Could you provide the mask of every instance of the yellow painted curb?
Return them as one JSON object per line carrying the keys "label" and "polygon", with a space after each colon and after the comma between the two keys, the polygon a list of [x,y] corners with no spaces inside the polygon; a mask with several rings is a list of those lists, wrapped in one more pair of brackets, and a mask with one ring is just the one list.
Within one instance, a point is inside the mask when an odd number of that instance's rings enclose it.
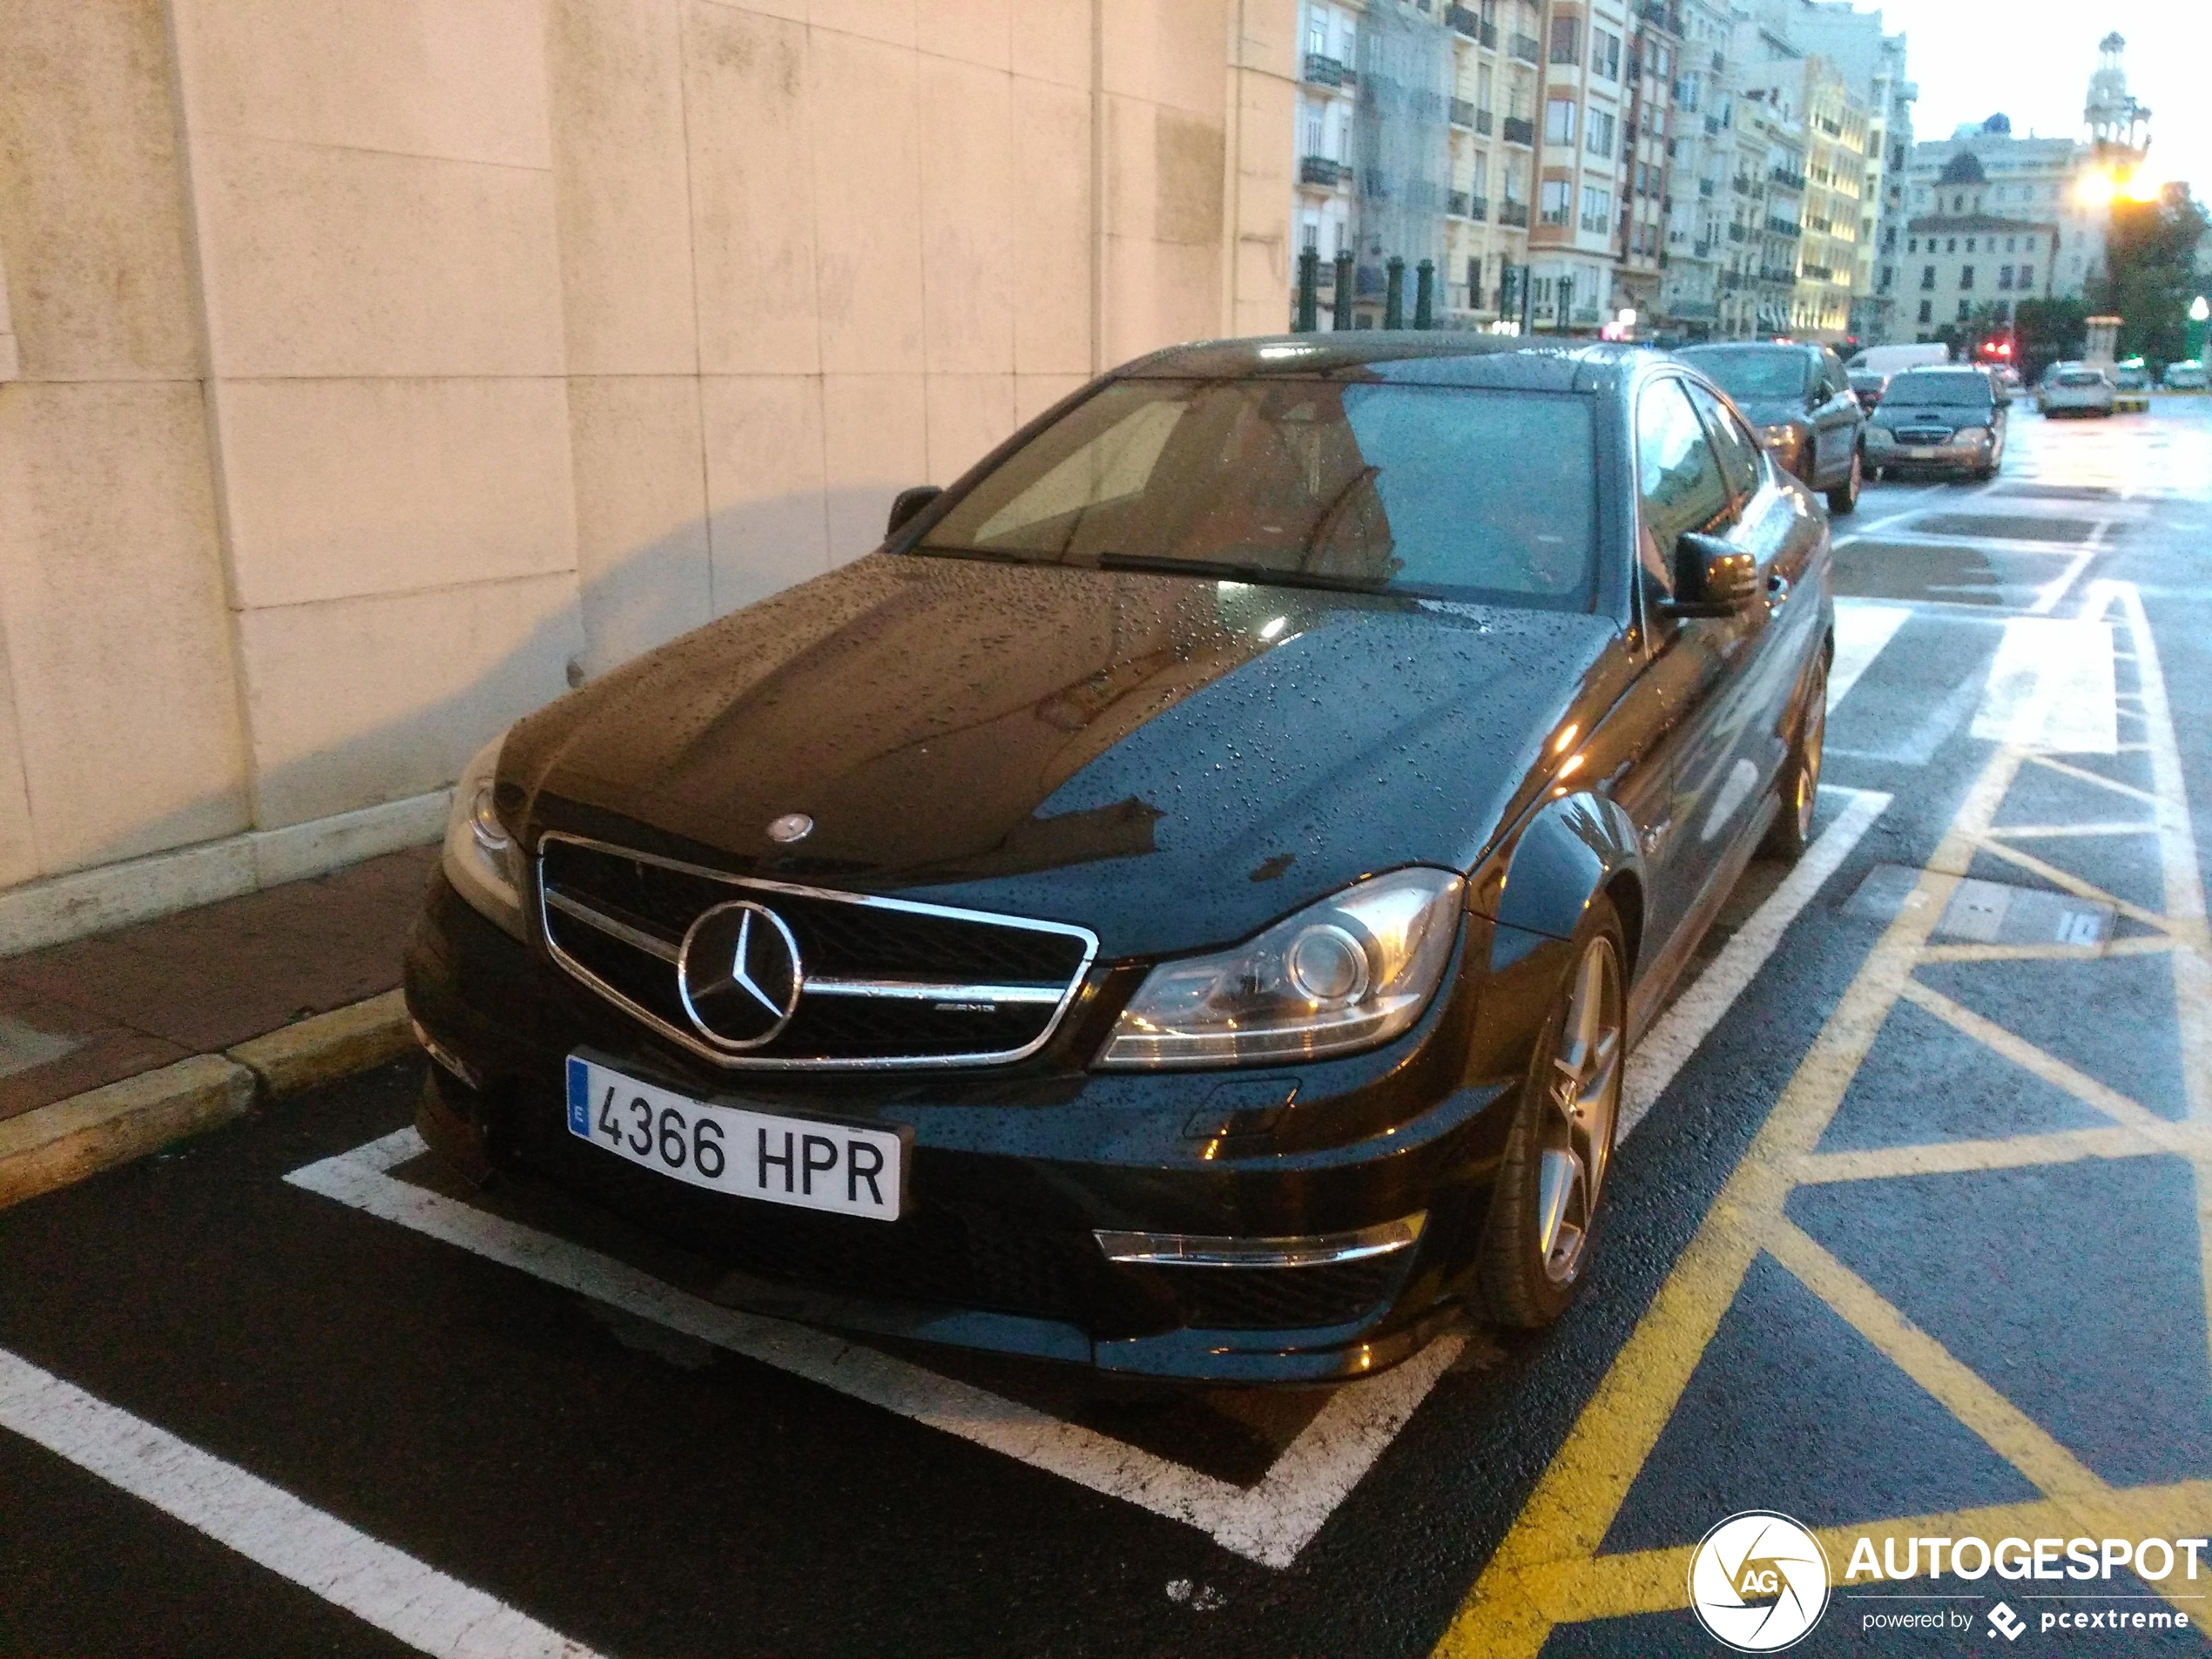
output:
{"label": "yellow painted curb", "polygon": [[300,1021],[226,1050],[228,1058],[254,1073],[269,1099],[282,1098],[392,1059],[414,1046],[403,993],[396,989],[352,1005]]}
{"label": "yellow painted curb", "polygon": [[0,1121],[0,1207],[4,1207],[149,1153],[172,1141],[218,1126],[244,1114],[253,1103],[258,1086],[253,1071],[221,1055],[198,1055]]}

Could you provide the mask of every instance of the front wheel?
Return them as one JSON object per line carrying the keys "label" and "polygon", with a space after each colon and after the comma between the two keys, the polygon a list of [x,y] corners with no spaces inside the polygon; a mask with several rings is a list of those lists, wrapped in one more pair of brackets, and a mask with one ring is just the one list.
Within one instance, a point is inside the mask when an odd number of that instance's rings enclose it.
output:
{"label": "front wheel", "polygon": [[1780,781],[1780,809],[1760,849],[1764,856],[1795,863],[1810,846],[1824,747],[1827,664],[1824,654],[1811,670],[1797,718],[1797,731]]}
{"label": "front wheel", "polygon": [[1626,1047],[1624,934],[1613,905],[1602,894],[1592,900],[1576,934],[1575,962],[1541,1030],[1493,1197],[1481,1269],[1482,1298],[1497,1323],[1525,1330],[1549,1326],[1568,1309],[1582,1281],[1615,1136]]}
{"label": "front wheel", "polygon": [[1854,511],[1858,504],[1863,479],[1863,462],[1860,452],[1855,447],[1851,456],[1846,477],[1843,483],[1827,492],[1826,497],[1831,516],[1847,516]]}

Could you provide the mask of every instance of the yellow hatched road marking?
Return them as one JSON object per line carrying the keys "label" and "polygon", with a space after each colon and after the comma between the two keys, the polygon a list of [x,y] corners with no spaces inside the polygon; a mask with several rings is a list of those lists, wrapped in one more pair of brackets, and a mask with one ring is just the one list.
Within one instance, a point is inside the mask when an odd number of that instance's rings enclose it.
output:
{"label": "yellow hatched road marking", "polygon": [[[1794,1186],[2164,1154],[2187,1157],[2195,1173],[2200,1261],[2212,1297],[2212,954],[2207,951],[2204,900],[2171,715],[2148,620],[2132,585],[2093,583],[2082,617],[2101,620],[2117,604],[2132,638],[2148,742],[2127,748],[2148,754],[2155,788],[2146,791],[2040,752],[2001,746],[1972,785],[1909,899],[1878,941],[1635,1330],[1624,1344],[1438,1645],[1438,1656],[1534,1656],[1554,1625],[1685,1608],[1691,1546],[1601,1555],[1599,1549],[1755,1259],[1766,1251],[2045,1494],[2034,1502],[1820,1529],[1839,1572],[1856,1538],[2195,1535],[2212,1527],[2212,1482],[2112,1488],[2040,1426],[1785,1217],[1783,1207]],[[2155,954],[2171,960],[2188,1116],[2175,1123],[1912,977],[1919,963],[2083,960]],[[1814,1150],[1898,1001],[1905,1000],[2112,1119],[2108,1128],[1824,1154]],[[1975,851],[1986,851],[2078,897],[2104,902],[2158,932],[2098,947],[1932,945],[1928,936]],[[2163,873],[2163,912],[2148,911],[2006,843],[2006,836],[2155,834]],[[2149,803],[2148,822],[1994,826],[1994,817],[2023,765],[2032,764]],[[2181,1607],[2202,1610],[2196,1593],[2173,1579],[2151,1587]]]}

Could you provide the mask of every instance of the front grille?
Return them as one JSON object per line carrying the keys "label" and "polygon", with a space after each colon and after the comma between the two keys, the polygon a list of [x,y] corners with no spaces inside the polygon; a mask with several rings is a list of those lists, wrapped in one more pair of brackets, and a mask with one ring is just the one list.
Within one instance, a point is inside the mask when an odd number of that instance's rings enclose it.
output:
{"label": "front grille", "polygon": [[1397,1287],[1412,1252],[1391,1252],[1342,1263],[1271,1268],[1186,1265],[1155,1266],[1141,1271],[1172,1297],[1186,1325],[1203,1330],[1295,1330],[1352,1323],[1386,1299]]}
{"label": "front grille", "polygon": [[1953,428],[1947,424],[1894,428],[1894,436],[1898,442],[1918,446],[1938,445],[1949,442],[1953,434]]}
{"label": "front grille", "polygon": [[[555,832],[543,837],[538,863],[542,925],[555,959],[574,976],[690,1050],[727,1068],[818,1069],[1006,1063],[1037,1051],[1057,1026],[1096,952],[1096,938],[1081,927],[740,877]],[[802,974],[790,1021],[769,1041],[740,1054],[707,1040],[693,1024],[678,993],[676,956],[687,930],[705,910],[741,897],[770,907],[796,941]]]}

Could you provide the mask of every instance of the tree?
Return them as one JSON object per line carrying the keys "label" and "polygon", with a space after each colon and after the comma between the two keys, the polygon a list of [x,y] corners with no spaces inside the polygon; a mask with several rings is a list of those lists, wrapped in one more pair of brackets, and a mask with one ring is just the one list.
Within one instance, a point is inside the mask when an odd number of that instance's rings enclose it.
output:
{"label": "tree", "polygon": [[2191,197],[2187,184],[2168,184],[2154,202],[2114,201],[2107,238],[2106,269],[2092,296],[2099,310],[2123,318],[2117,350],[2122,358],[2142,356],[2155,368],[2186,356],[2187,309],[2199,286],[2194,263],[2196,249],[2212,219]]}
{"label": "tree", "polygon": [[2086,348],[2087,307],[2082,300],[2072,298],[2027,299],[2018,304],[2015,317],[2015,363],[2024,378],[2032,382],[2040,379],[2045,369],[2054,362],[2079,358]]}

